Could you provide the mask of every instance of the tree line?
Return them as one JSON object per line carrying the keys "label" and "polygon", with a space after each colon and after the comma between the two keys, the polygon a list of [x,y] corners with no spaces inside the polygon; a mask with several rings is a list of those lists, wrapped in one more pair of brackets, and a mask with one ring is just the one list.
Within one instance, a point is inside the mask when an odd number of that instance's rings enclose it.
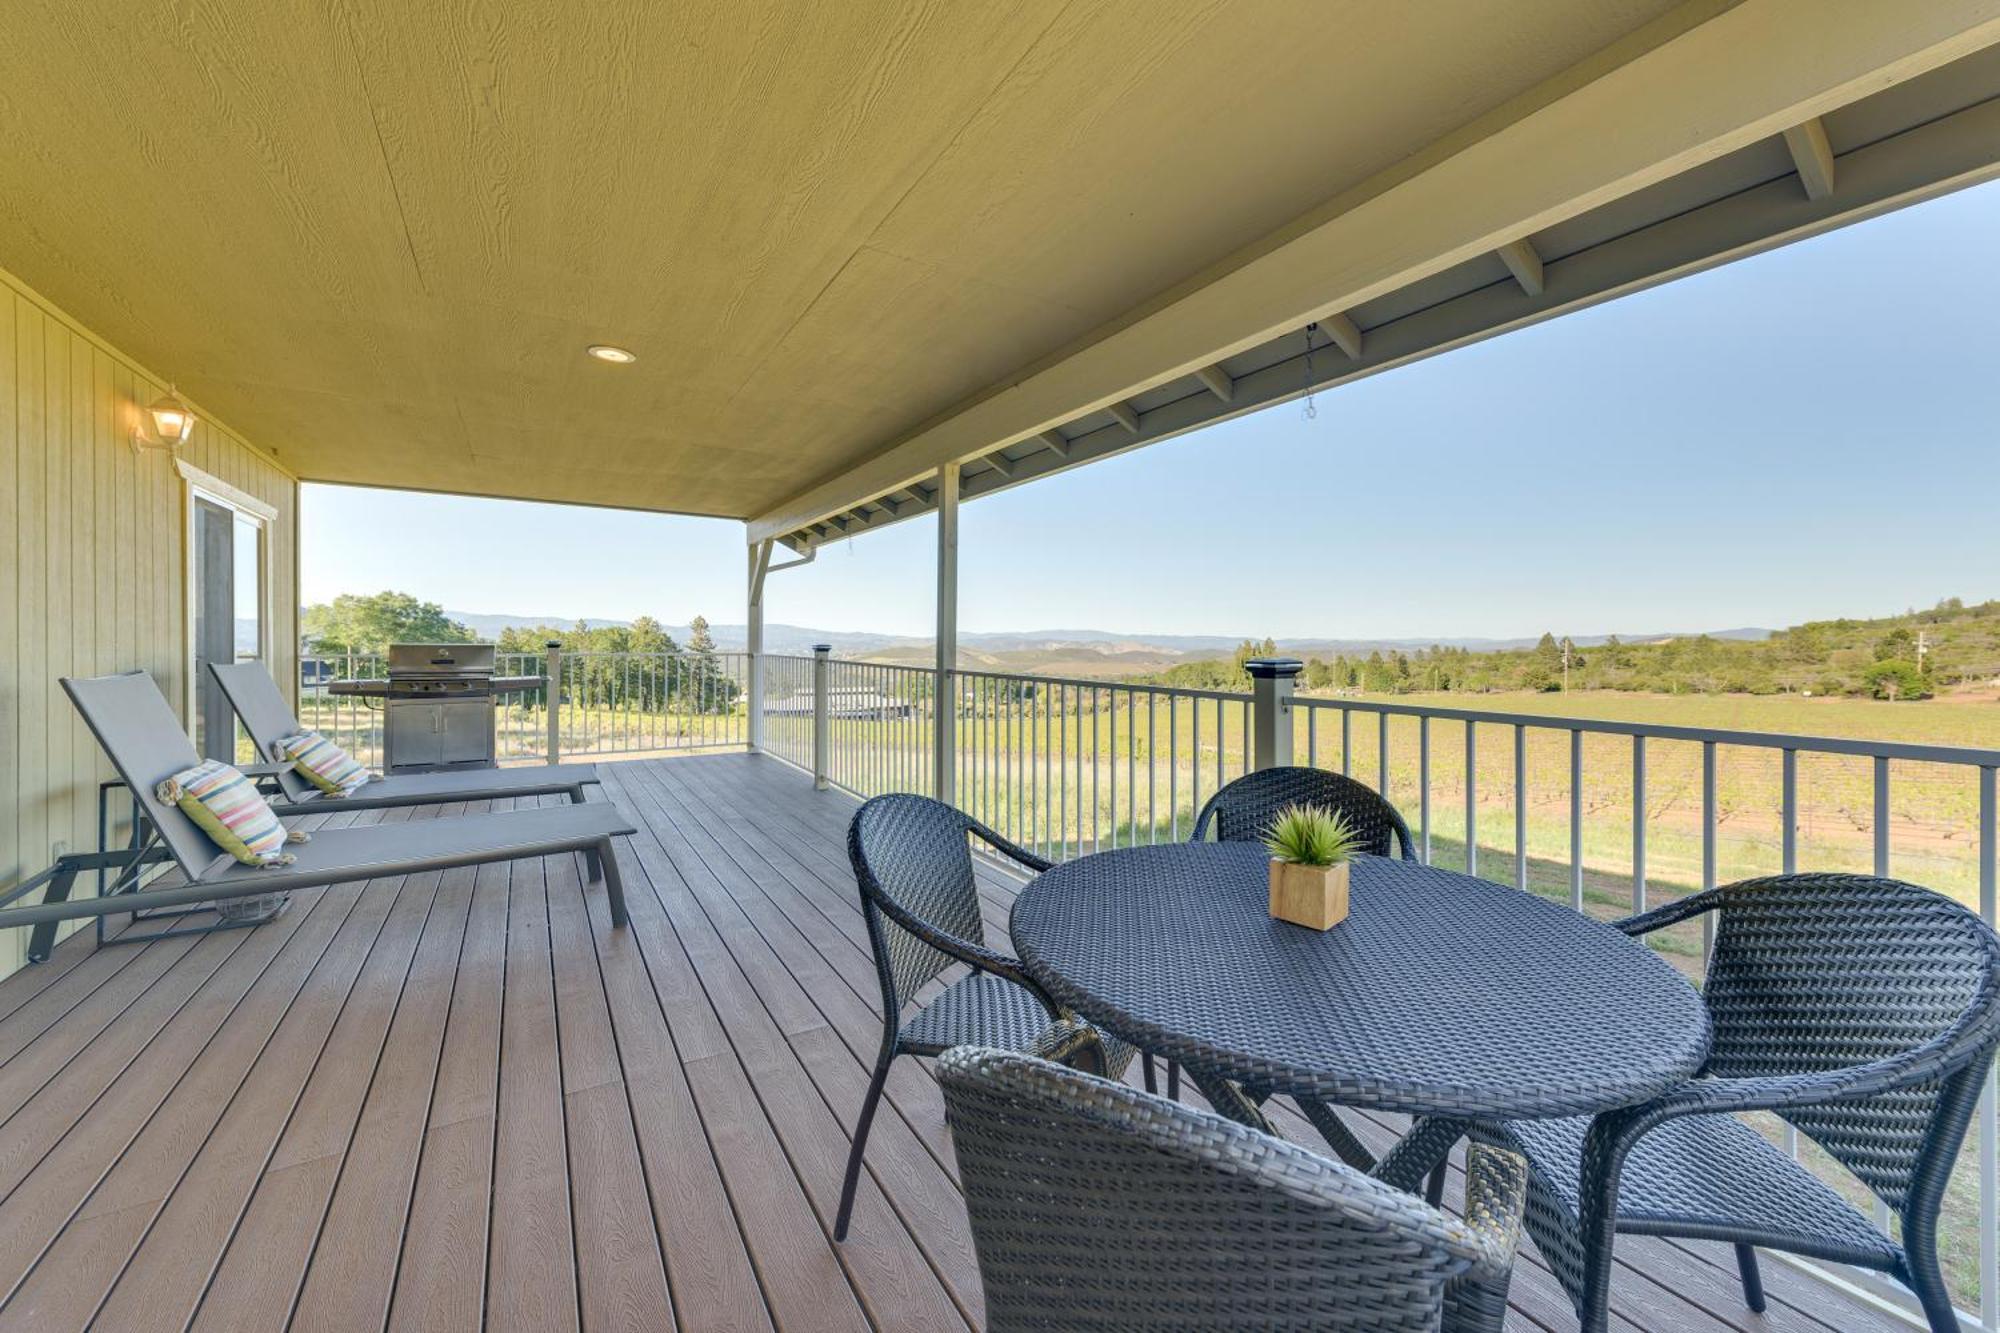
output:
{"label": "tree line", "polygon": [[[1842,619],[1808,622],[1757,640],[1720,639],[1705,634],[1629,643],[1615,636],[1586,646],[1549,631],[1532,647],[1488,651],[1439,645],[1408,652],[1396,649],[1307,658],[1299,686],[1317,692],[1348,690],[1371,693],[1609,690],[1658,693],[1814,694],[1902,701],[1926,699],[1942,689],[2000,678],[2000,600],[1970,605],[1952,597],[1927,610],[1879,619]],[[1231,657],[1186,662],[1138,680],[1189,688],[1247,689],[1246,660],[1281,651],[1275,639],[1245,640]]]}

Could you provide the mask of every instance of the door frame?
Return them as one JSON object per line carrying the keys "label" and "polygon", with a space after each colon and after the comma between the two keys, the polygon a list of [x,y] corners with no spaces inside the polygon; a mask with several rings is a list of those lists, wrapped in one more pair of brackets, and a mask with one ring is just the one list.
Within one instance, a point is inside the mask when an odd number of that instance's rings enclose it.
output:
{"label": "door frame", "polygon": [[252,521],[259,530],[258,570],[259,584],[258,627],[258,657],[269,669],[275,601],[271,575],[273,538],[279,514],[276,507],[188,463],[185,459],[175,458],[176,468],[182,480],[182,553],[179,576],[183,607],[183,725],[191,740],[195,734],[199,687],[196,633],[199,593],[193,582],[199,537],[197,500],[206,501]]}

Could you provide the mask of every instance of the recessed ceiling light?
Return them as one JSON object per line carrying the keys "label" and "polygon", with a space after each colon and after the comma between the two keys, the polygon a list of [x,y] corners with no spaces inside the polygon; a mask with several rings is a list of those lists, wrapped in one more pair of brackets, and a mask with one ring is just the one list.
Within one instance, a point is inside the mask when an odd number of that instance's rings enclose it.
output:
{"label": "recessed ceiling light", "polygon": [[638,359],[633,352],[618,346],[605,344],[595,344],[586,348],[588,355],[602,361],[614,364],[630,364]]}

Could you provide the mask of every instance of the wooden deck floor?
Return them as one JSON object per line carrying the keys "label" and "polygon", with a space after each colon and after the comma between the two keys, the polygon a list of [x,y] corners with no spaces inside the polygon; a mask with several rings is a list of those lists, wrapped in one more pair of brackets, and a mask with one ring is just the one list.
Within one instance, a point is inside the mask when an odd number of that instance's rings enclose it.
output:
{"label": "wooden deck floor", "polygon": [[[643,826],[624,852],[633,929],[613,933],[600,889],[582,889],[576,858],[557,858],[303,893],[281,920],[258,929],[92,950],[83,935],[0,989],[0,1330],[365,1328],[929,1330],[980,1324],[979,1281],[936,1087],[920,1061],[900,1061],[873,1138],[850,1242],[829,1241],[847,1135],[879,1036],[876,989],[842,840],[854,803],[771,758],[734,754],[604,765],[605,791]],[[1614,1299],[1621,1330],[1861,1330],[1891,1327],[1880,1315],[1772,1262],[1770,1314],[1745,1312],[1726,1250],[1628,1239]],[[1554,1280],[1530,1256],[1517,1271],[1514,1328],[1574,1328]],[[989,929],[1001,940],[1012,883],[996,873],[985,886]],[[448,807],[379,817],[432,818],[464,812]]]}

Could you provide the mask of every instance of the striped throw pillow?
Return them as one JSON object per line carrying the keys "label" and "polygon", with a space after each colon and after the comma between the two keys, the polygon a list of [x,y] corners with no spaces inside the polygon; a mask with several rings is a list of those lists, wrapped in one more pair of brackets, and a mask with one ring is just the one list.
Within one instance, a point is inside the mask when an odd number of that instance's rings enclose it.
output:
{"label": "striped throw pillow", "polygon": [[177,805],[223,849],[246,865],[284,865],[294,859],[284,851],[288,835],[271,807],[240,770],[214,760],[206,760],[161,782],[158,792],[160,799]]}
{"label": "striped throw pillow", "polygon": [[273,747],[280,761],[290,760],[296,771],[329,797],[343,797],[372,780],[368,771],[336,744],[316,732],[305,731],[277,741]]}

